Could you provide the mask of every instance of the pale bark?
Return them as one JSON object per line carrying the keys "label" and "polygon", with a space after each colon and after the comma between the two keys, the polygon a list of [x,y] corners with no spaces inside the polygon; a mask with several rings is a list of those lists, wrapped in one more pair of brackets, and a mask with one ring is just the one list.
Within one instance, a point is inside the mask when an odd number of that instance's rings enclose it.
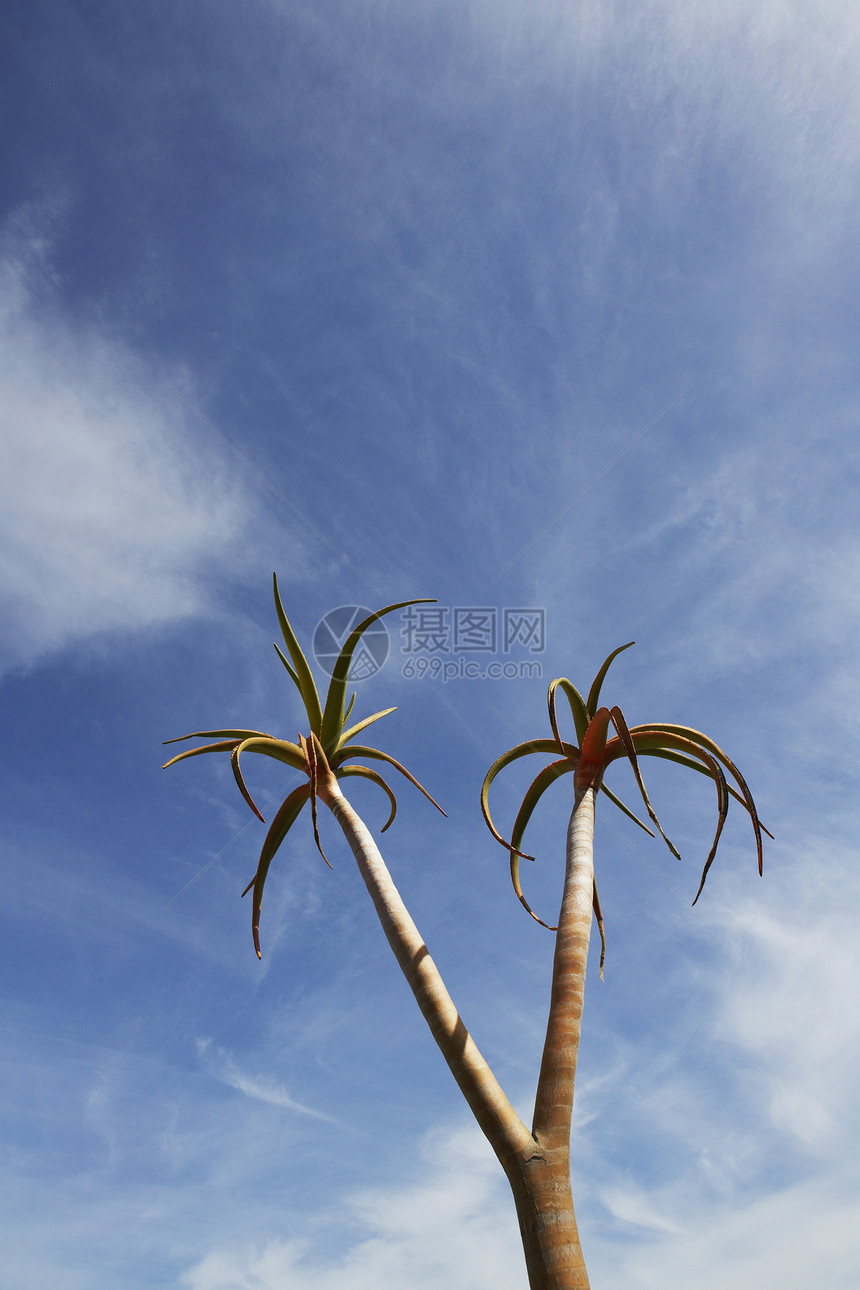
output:
{"label": "pale bark", "polygon": [[531,1290],[589,1290],[571,1194],[569,1142],[573,1087],[591,917],[592,876],[590,840],[593,829],[593,791],[578,795],[569,831],[565,886],[556,947],[550,1015],[536,1102],[534,1133],[530,1132],[514,1110],[468,1032],[366,826],[344,798],[333,774],[321,765],[317,788],[323,801],[330,807],[352,850],[387,939],[446,1062],[509,1179],[515,1200]]}
{"label": "pale bark", "polygon": [[331,793],[329,804],[350,845],[386,936],[433,1036],[480,1126],[502,1162],[533,1143],[532,1136],[511,1105],[461,1019],[423,940],[402,900],[373,839],[363,822],[343,796]]}
{"label": "pale bark", "polygon": [[515,1201],[528,1274],[530,1290],[589,1290],[589,1282],[581,1248],[572,1195],[569,1148],[567,1144],[553,1150],[534,1143],[529,1152],[519,1154],[516,1171],[506,1171]]}
{"label": "pale bark", "polygon": [[572,1290],[588,1290],[589,1284],[582,1253],[572,1198],[570,1163],[570,1138],[575,1078],[583,1008],[586,968],[592,919],[594,880],[593,861],[594,789],[577,790],[567,834],[565,881],[555,946],[550,1008],[533,1118],[533,1136],[537,1151],[522,1172],[521,1189],[512,1181],[532,1290],[553,1290],[557,1286]]}
{"label": "pale bark", "polygon": [[534,1113],[533,1132],[538,1141],[553,1148],[569,1141],[576,1069],[583,1008],[587,958],[591,932],[594,885],[593,852],[594,815],[594,788],[577,789],[567,835],[565,880],[555,947],[550,1008]]}

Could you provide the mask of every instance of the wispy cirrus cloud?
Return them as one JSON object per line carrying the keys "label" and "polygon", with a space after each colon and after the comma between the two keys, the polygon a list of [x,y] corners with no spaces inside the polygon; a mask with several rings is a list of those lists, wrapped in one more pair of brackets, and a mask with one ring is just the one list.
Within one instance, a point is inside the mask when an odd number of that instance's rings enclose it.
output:
{"label": "wispy cirrus cloud", "polygon": [[[795,846],[789,860],[783,851],[779,888],[766,902],[736,898],[730,905],[718,901],[705,917],[729,951],[715,1017],[716,1039],[727,1041],[746,1054],[756,1074],[760,1102],[773,1130],[789,1137],[813,1159],[841,1159],[849,1142],[860,1145],[860,1105],[857,1100],[856,1073],[860,1057],[860,1021],[855,1003],[860,992],[860,956],[856,935],[860,910],[860,889],[853,846],[812,825],[803,850]],[[803,830],[804,822],[796,816],[784,826],[793,831]]]}
{"label": "wispy cirrus cloud", "polygon": [[4,449],[0,496],[0,669],[27,664],[68,644],[107,630],[145,627],[197,613],[206,605],[205,581],[219,566],[235,567],[237,539],[244,529],[242,486],[210,460],[205,469],[194,459],[181,404],[154,372],[119,341],[95,325],[66,315],[57,303],[49,271],[49,251],[37,217],[25,213],[5,228],[0,243],[0,345],[3,393],[0,420]]}
{"label": "wispy cirrus cloud", "polygon": [[335,1123],[331,1116],[306,1106],[292,1098],[283,1086],[269,1079],[251,1076],[240,1070],[232,1056],[220,1047],[214,1046],[209,1038],[199,1038],[196,1042],[198,1060],[207,1073],[250,1098],[303,1115]]}
{"label": "wispy cirrus cloud", "polygon": [[744,1203],[677,1206],[684,1216],[685,1228],[662,1236],[652,1233],[647,1240],[615,1239],[612,1243],[601,1240],[591,1250],[590,1267],[593,1277],[609,1290],[655,1290],[668,1284],[694,1284],[698,1290],[717,1290],[729,1283],[741,1290],[759,1290],[760,1286],[778,1284],[789,1290],[802,1290],[811,1284],[825,1284],[835,1290],[851,1290],[856,1285],[860,1259],[856,1220],[856,1172],[784,1187]]}
{"label": "wispy cirrus cloud", "polygon": [[[778,1277],[789,1290],[802,1290],[818,1278],[836,1290],[851,1290],[860,1269],[860,1243],[856,1228],[857,1167],[856,1066],[859,1034],[853,1016],[860,962],[853,933],[860,890],[851,876],[851,853],[831,846],[827,857],[836,895],[829,895],[822,849],[781,855],[782,878],[754,892],[738,879],[724,898],[705,902],[674,984],[680,1002],[678,1024],[688,1037],[687,1061],[679,1065],[675,1043],[657,1049],[661,1032],[616,1043],[616,1060],[582,1077],[574,1138],[574,1178],[585,1248],[593,1280],[612,1290],[654,1290],[682,1279],[705,1290],[716,1290],[729,1279],[742,1290],[754,1290]],[[345,1283],[360,1290],[397,1285],[516,1288],[524,1281],[513,1208],[504,1179],[477,1129],[464,1123],[430,1133],[398,1184],[344,1194],[336,1215],[318,1209],[311,1218],[312,1237],[214,1247],[181,1277],[188,1290],[223,1290],[249,1283],[262,1290],[330,1290]],[[337,1221],[338,1241],[326,1255],[328,1225]],[[794,897],[806,871],[806,900],[800,908]]]}
{"label": "wispy cirrus cloud", "polygon": [[[189,1290],[229,1290],[238,1285],[254,1285],[257,1290],[332,1290],[347,1285],[353,1290],[401,1290],[405,1284],[423,1290],[443,1284],[480,1290],[519,1290],[524,1278],[524,1267],[506,1184],[490,1151],[475,1129],[446,1127],[428,1135],[420,1149],[418,1167],[397,1186],[356,1192],[347,1197],[337,1214],[315,1215],[311,1225],[318,1231],[313,1247],[309,1241],[272,1241],[264,1246],[221,1247],[208,1253],[180,1279]],[[323,1230],[328,1224],[338,1253],[322,1259],[318,1251],[326,1247]],[[344,1248],[343,1232],[358,1230],[358,1237]]]}

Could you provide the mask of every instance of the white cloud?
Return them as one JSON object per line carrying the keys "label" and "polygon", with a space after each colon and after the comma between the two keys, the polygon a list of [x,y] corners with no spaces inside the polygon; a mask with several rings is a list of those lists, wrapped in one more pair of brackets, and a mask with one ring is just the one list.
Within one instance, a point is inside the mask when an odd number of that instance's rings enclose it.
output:
{"label": "white cloud", "polygon": [[[701,968],[686,972],[688,990],[697,1007],[686,1053],[671,1052],[661,1064],[647,1040],[606,1092],[602,1115],[587,1134],[583,1195],[594,1189],[614,1222],[583,1225],[587,1259],[594,1282],[612,1290],[650,1290],[681,1282],[707,1290],[730,1284],[741,1290],[777,1285],[797,1290],[814,1283],[847,1290],[860,1278],[860,1234],[855,1217],[860,1183],[856,1163],[860,1124],[856,1074],[860,1053],[860,1027],[856,1006],[860,982],[860,956],[856,935],[860,889],[853,852],[832,839],[811,838],[805,848],[779,855],[780,872],[754,894],[740,878],[728,883],[727,897],[701,907]],[[648,1159],[641,1147],[646,1134],[657,1131],[665,1143],[659,1171],[601,1157],[601,1141],[611,1114],[620,1141],[629,1145],[629,1161]],[[709,1081],[697,1058],[719,1065],[720,1083]]]}
{"label": "white cloud", "polygon": [[670,1219],[660,1212],[651,1200],[638,1188],[630,1186],[615,1186],[602,1189],[599,1198],[615,1219],[623,1223],[659,1232],[679,1233],[681,1229]]}
{"label": "white cloud", "polygon": [[[676,183],[686,162],[683,150],[696,135],[725,146],[740,163],[755,166],[760,186],[776,185],[770,196],[791,196],[803,203],[824,197],[844,216],[858,157],[860,102],[855,65],[855,45],[859,29],[856,7],[839,0],[824,0],[813,9],[779,0],[765,6],[751,6],[747,0],[725,0],[682,7],[671,0],[648,0],[631,13],[624,6],[592,0],[573,7],[560,0],[544,0],[535,7],[475,0],[471,10],[484,19],[481,32],[494,54],[496,74],[507,81],[523,74],[523,68],[547,81],[574,78],[601,88],[615,84],[620,90],[618,106],[657,124],[666,144],[652,175],[656,189]],[[820,220],[796,233],[823,243],[826,236]],[[773,214],[792,222],[800,212],[792,207]]]}
{"label": "white cloud", "polygon": [[698,1290],[719,1290],[729,1284],[739,1290],[756,1290],[777,1285],[787,1290],[804,1290],[811,1285],[827,1286],[829,1290],[852,1290],[860,1273],[860,1243],[856,1219],[856,1178],[844,1177],[776,1190],[770,1195],[730,1207],[685,1207],[686,1233],[631,1244],[616,1241],[599,1244],[588,1263],[593,1281],[609,1290],[659,1290],[668,1285],[693,1285]]}
{"label": "white cloud", "polygon": [[715,1035],[747,1051],[764,1086],[763,1099],[775,1128],[797,1139],[812,1153],[840,1157],[846,1142],[860,1131],[856,1073],[860,1059],[860,1018],[856,1007],[860,991],[860,953],[856,932],[860,910],[860,884],[856,876],[856,857],[833,838],[811,837],[802,854],[790,861],[780,891],[766,902],[747,900],[711,909],[712,924],[723,933],[728,953],[716,1016]]}
{"label": "white cloud", "polygon": [[203,1038],[196,1041],[198,1058],[206,1071],[225,1084],[253,1099],[315,1118],[333,1122],[331,1117],[295,1101],[281,1085],[264,1078],[255,1078],[244,1073],[236,1065],[232,1056],[219,1047],[213,1047],[209,1038]]}
{"label": "white cloud", "polygon": [[[682,1053],[659,1031],[626,1044],[627,1056],[582,1082],[587,1114],[577,1118],[574,1157],[577,1201],[587,1262],[594,1282],[610,1290],[650,1290],[683,1282],[707,1290],[730,1284],[744,1290],[775,1284],[798,1290],[813,1283],[848,1290],[860,1274],[860,1242],[856,1222],[857,1068],[860,1032],[855,1013],[860,971],[855,932],[860,894],[848,854],[831,843],[813,842],[802,854],[781,856],[781,875],[754,893],[740,877],[734,894],[704,906],[697,927],[700,944],[679,976],[697,1021]],[[431,1134],[409,1181],[345,1196],[336,1213],[309,1215],[310,1233],[301,1243],[289,1240],[210,1250],[182,1278],[189,1290],[319,1290],[450,1286],[454,1290],[522,1287],[524,1276],[513,1208],[499,1167],[474,1128]],[[726,1081],[717,1093],[700,1061],[719,1064]],[[325,1234],[337,1222],[337,1243]]]}
{"label": "white cloud", "polygon": [[25,664],[68,643],[106,630],[144,627],[199,612],[207,597],[201,580],[219,564],[230,563],[243,525],[241,492],[219,468],[216,452],[204,464],[193,457],[185,425],[187,412],[168,388],[121,344],[102,331],[63,315],[52,302],[54,290],[45,270],[45,246],[36,224],[22,216],[4,235],[0,247],[0,340],[2,392],[0,431],[4,447],[0,497],[0,670]]}
{"label": "white cloud", "polygon": [[[181,1278],[189,1290],[328,1290],[401,1290],[405,1286],[425,1290],[442,1285],[472,1290],[520,1290],[526,1275],[517,1231],[513,1203],[494,1157],[475,1128],[435,1132],[425,1141],[418,1180],[353,1194],[330,1220],[341,1243],[344,1230],[359,1229],[359,1238],[342,1252],[326,1260],[310,1253],[311,1243],[273,1241],[262,1247],[212,1250]],[[313,1243],[323,1251],[327,1242],[321,1234]]]}
{"label": "white cloud", "polygon": [[[644,531],[645,548],[671,560],[673,577],[664,594],[674,596],[684,631],[672,660],[676,668],[717,674],[804,657],[804,703],[794,714],[805,721],[812,709],[843,726],[854,722],[849,695],[857,688],[850,645],[860,621],[860,600],[855,590],[860,561],[853,502],[849,425],[856,423],[856,408],[826,408],[827,428],[812,438],[804,425],[807,409],[788,407],[756,428],[753,440],[726,443],[716,461],[689,482],[672,466],[679,481],[671,506]],[[624,555],[629,558],[635,544],[631,540]]]}

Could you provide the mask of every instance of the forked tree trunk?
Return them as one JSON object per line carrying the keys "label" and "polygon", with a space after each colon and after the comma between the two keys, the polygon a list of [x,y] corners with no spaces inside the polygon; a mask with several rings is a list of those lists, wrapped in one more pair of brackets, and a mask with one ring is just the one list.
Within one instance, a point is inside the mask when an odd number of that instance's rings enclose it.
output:
{"label": "forked tree trunk", "polygon": [[535,1142],[530,1150],[519,1155],[513,1169],[505,1168],[514,1197],[526,1264],[530,1290],[589,1290],[589,1283],[581,1248],[572,1197],[569,1149],[563,1148],[552,1151]]}
{"label": "forked tree trunk", "polygon": [[530,1133],[514,1110],[468,1032],[367,828],[340,792],[336,779],[326,767],[319,767],[318,793],[337,819],[352,850],[388,940],[440,1050],[510,1182],[517,1211],[531,1290],[589,1290],[572,1200],[569,1147],[573,1093],[592,912],[594,790],[578,791],[568,833],[565,884],[556,942],[550,1010],[535,1107],[533,1129]]}

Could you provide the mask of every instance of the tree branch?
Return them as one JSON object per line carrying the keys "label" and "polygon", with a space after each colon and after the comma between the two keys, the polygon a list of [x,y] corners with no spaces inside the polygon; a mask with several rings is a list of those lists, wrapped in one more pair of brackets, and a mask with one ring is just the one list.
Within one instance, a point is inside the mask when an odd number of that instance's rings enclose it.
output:
{"label": "tree branch", "polygon": [[514,1110],[462,1021],[423,940],[402,900],[373,839],[363,822],[343,796],[333,774],[320,774],[319,793],[335,816],[352,850],[386,936],[437,1044],[482,1130],[502,1163],[510,1167],[512,1155],[534,1147],[534,1139]]}

